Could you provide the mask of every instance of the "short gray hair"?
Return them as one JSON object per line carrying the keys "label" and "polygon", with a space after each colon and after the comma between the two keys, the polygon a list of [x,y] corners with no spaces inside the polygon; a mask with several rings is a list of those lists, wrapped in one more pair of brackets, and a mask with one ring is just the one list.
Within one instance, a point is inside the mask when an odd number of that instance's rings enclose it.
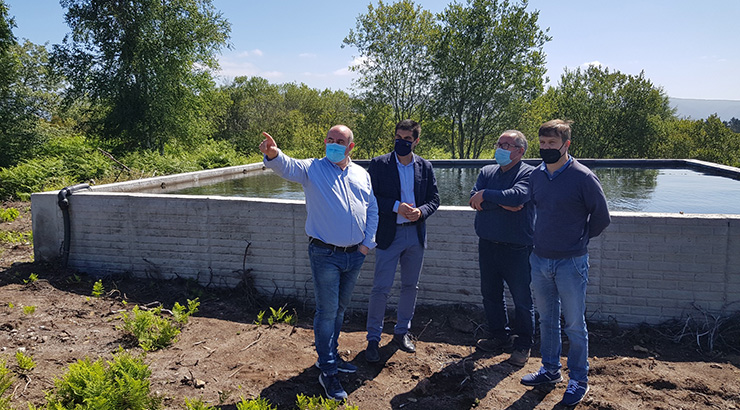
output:
{"label": "short gray hair", "polygon": [[515,141],[517,146],[520,146],[524,148],[525,154],[528,148],[528,143],[527,139],[523,133],[517,130],[513,130],[508,130],[503,132],[501,135],[507,135],[512,137]]}

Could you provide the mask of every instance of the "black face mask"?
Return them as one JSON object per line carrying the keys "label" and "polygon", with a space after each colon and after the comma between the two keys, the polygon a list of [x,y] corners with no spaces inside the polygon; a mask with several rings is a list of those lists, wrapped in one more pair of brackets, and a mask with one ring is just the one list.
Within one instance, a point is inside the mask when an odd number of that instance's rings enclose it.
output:
{"label": "black face mask", "polygon": [[401,139],[396,139],[395,142],[394,150],[398,156],[405,156],[412,152],[412,142]]}
{"label": "black face mask", "polygon": [[547,164],[555,163],[565,154],[560,152],[560,150],[564,145],[566,143],[564,142],[559,149],[540,149],[540,155],[544,162]]}

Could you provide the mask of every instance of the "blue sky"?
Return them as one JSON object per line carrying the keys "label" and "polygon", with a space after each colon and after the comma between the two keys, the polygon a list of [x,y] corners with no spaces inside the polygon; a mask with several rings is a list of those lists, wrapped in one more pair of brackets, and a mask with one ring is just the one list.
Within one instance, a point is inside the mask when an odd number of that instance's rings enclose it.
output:
{"label": "blue sky", "polygon": [[[600,64],[627,74],[637,74],[642,70],[654,84],[662,87],[670,97],[681,98],[740,100],[740,33],[737,29],[740,1],[632,0],[611,1],[591,0],[531,0],[527,8],[540,11],[540,27],[549,28],[552,39],[545,47],[550,85],[556,85],[565,67],[571,69],[589,64]],[[350,89],[354,75],[346,69],[357,55],[357,49],[341,47],[343,39],[355,25],[357,16],[367,11],[368,1],[344,0],[301,1],[297,0],[213,0],[213,4],[232,23],[231,50],[224,50],[220,57],[222,78],[226,80],[238,75],[261,76],[275,83],[302,82],[313,88]],[[6,0],[17,26],[14,30],[16,37],[37,43],[59,44],[69,29],[63,21],[64,11],[57,0]],[[415,3],[434,13],[441,12],[451,0],[420,0]]]}

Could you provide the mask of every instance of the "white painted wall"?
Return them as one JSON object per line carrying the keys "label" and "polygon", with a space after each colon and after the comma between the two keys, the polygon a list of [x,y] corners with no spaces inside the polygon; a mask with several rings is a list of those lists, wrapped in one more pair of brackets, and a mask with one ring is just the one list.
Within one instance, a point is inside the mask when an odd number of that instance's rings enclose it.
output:
{"label": "white painted wall", "polygon": [[[97,189],[89,192],[79,192],[69,196],[72,234],[68,266],[96,276],[127,272],[137,276],[164,279],[177,277],[193,279],[204,285],[235,286],[241,278],[246,245],[251,242],[245,262],[259,291],[267,295],[276,293],[295,296],[313,303],[312,285],[304,227],[306,206],[300,201],[108,192]],[[587,317],[600,322],[615,318],[619,324],[658,323],[693,313],[691,302],[716,312],[727,305],[730,312],[740,311],[740,215],[641,214],[613,212],[611,226],[590,245],[591,266],[587,302]],[[443,207],[428,222],[428,247],[420,283],[419,304],[481,304],[476,237],[473,229],[474,211],[467,207]],[[35,258],[39,261],[59,258],[63,238],[62,214],[57,205],[56,192],[33,194],[32,201]],[[374,258],[372,252],[366,261],[354,294],[354,307],[364,310],[370,293]],[[394,307],[398,286],[388,305]]]}

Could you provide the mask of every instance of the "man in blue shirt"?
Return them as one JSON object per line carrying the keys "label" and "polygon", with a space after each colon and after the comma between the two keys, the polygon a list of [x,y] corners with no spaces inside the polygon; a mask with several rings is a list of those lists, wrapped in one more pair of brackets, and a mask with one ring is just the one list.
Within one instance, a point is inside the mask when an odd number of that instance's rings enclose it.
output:
{"label": "man in blue shirt", "polygon": [[490,337],[478,340],[476,347],[484,351],[494,352],[512,347],[506,300],[504,296],[504,281],[508,285],[514,304],[515,310],[513,352],[508,360],[510,364],[521,367],[527,363],[533,341],[534,321],[534,310],[530,288],[530,271],[529,258],[531,253],[534,216],[534,207],[530,201],[529,180],[534,167],[521,161],[528,145],[526,138],[520,131],[508,130],[499,136],[495,157],[497,164],[483,167],[471,192],[470,206],[476,210],[475,229],[479,239],[479,260],[481,280],[481,291]]}
{"label": "man in blue shirt", "polygon": [[377,234],[377,245],[373,286],[369,300],[367,322],[367,336],[368,344],[365,354],[366,360],[371,363],[380,361],[378,346],[380,342],[387,301],[395,276],[396,269],[400,261],[401,285],[393,342],[403,351],[415,353],[415,347],[409,333],[414,312],[426,241],[426,219],[436,211],[440,203],[434,172],[430,162],[413,153],[420,140],[420,125],[414,121],[406,119],[396,124],[394,152],[373,158],[368,168],[379,209],[379,224]]}
{"label": "man in blue shirt", "polygon": [[610,217],[605,197],[599,181],[595,174],[568,154],[568,149],[571,144],[571,130],[569,122],[557,119],[546,122],[539,128],[539,140],[540,152],[543,162],[530,176],[531,197],[537,212],[533,239],[534,247],[530,259],[533,291],[540,318],[541,348],[542,365],[539,371],[522,377],[521,383],[528,386],[555,384],[562,381],[560,358],[562,350],[560,321],[561,311],[565,322],[565,332],[570,343],[567,362],[570,379],[561,403],[566,406],[573,406],[579,403],[588,391],[588,333],[585,320],[586,289],[588,280],[588,244],[590,239],[599,235],[610,223]]}
{"label": "man in blue shirt", "polygon": [[325,140],[326,154],[325,158],[297,160],[283,154],[269,134],[263,133],[265,139],[259,147],[264,156],[263,163],[283,178],[302,184],[306,199],[307,217],[305,230],[309,238],[308,252],[312,271],[316,304],[314,323],[315,344],[318,357],[317,366],[321,371],[319,380],[328,397],[341,401],[348,396],[337,376],[337,372],[353,373],[358,369],[338,356],[338,339],[346,310],[350,303],[353,290],[366,255],[375,245],[375,235],[378,223],[378,209],[369,174],[361,167],[353,163],[349,156],[354,146],[352,130],[343,125],[336,125],[329,130]]}

